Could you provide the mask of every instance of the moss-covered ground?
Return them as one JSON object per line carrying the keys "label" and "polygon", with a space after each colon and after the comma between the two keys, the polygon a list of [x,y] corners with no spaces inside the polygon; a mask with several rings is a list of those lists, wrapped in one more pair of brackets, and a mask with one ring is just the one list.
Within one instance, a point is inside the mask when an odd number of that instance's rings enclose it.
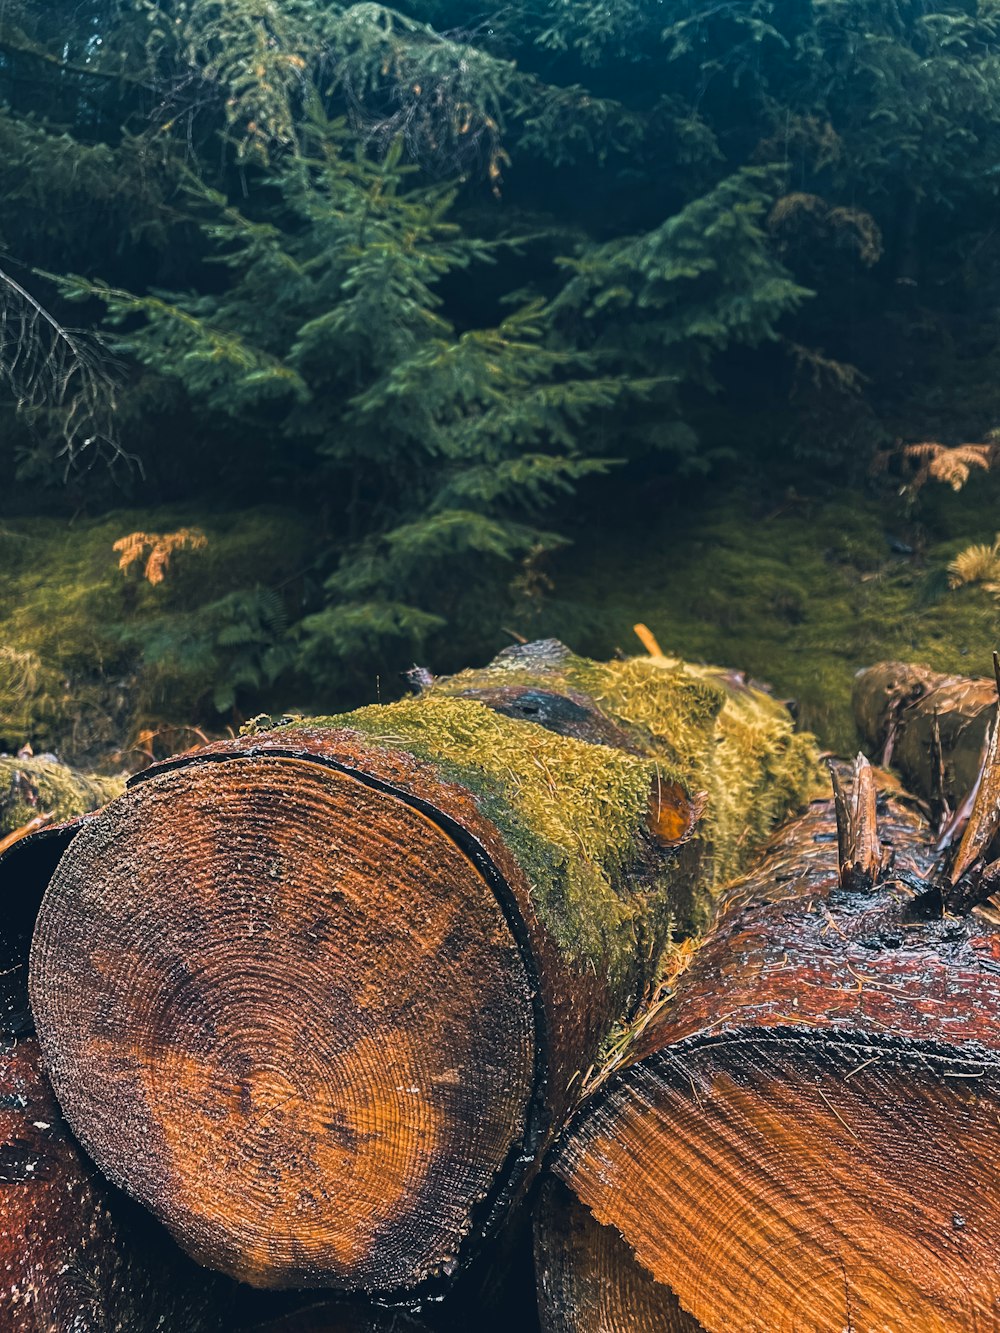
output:
{"label": "moss-covered ground", "polygon": [[[310,558],[310,529],[301,516],[277,509],[262,508],[234,513],[209,514],[170,509],[120,510],[96,519],[0,518],[0,749],[15,750],[28,741],[36,751],[52,749],[70,763],[115,767],[143,729],[212,719],[218,731],[231,719],[212,707],[218,675],[236,662],[251,672],[267,642],[252,598],[263,596],[271,604],[274,635],[281,634],[282,595],[293,590]],[[204,549],[173,552],[163,581],[155,585],[144,579],[142,562],[123,573],[113,543],[132,532],[172,533],[188,526],[202,530],[208,539]],[[250,608],[232,598],[242,592]]]}
{"label": "moss-covered ground", "polygon": [[575,544],[552,571],[555,590],[546,605],[512,625],[513,630],[561,636],[580,652],[599,657],[642,651],[631,627],[641,621],[651,629],[665,652],[740,669],[796,703],[801,726],[815,732],[826,747],[847,754],[857,743],[849,702],[854,672],[884,657],[924,662],[939,670],[989,675],[991,652],[1000,637],[999,602],[981,587],[948,588],[947,561],[972,541],[991,541],[1000,527],[1000,480],[974,478],[960,495],[940,486],[926,486],[911,513],[887,493],[825,486],[807,494],[757,495],[747,487],[733,488],[697,508],[667,505],[658,515],[644,502],[634,516],[577,533]]}
{"label": "moss-covered ground", "polygon": [[[759,494],[748,482],[722,485],[687,502],[668,490],[658,499],[646,494],[580,525],[571,547],[547,570],[555,586],[539,601],[528,599],[507,623],[526,637],[557,636],[582,653],[600,658],[642,652],[631,626],[644,621],[668,654],[743,670],[798,704],[800,723],[831,749],[848,753],[856,743],[849,702],[853,672],[883,657],[900,657],[952,671],[986,674],[1000,631],[998,603],[983,587],[948,588],[947,562],[972,541],[991,541],[1000,527],[1000,478],[975,476],[960,494],[928,484],[909,513],[886,485],[875,489],[802,482],[797,492]],[[96,519],[0,518],[0,749],[53,749],[70,762],[113,767],[144,729],[191,723],[218,733],[241,719],[215,692],[221,678],[237,681],[242,712],[345,705],[345,700],[314,699],[286,673],[273,687],[267,679],[267,654],[302,610],[304,581],[318,546],[315,528],[298,513],[264,507],[232,513],[202,513],[187,509],[121,510]],[[133,531],[172,532],[196,526],[209,537],[205,549],[174,552],[164,582],[153,587],[136,566],[127,577],[119,568],[114,542]],[[198,737],[178,731],[159,741],[160,750],[192,743]],[[508,641],[482,642],[479,662],[485,662]],[[346,703],[376,698],[379,664],[371,663],[371,692]],[[383,675],[380,694],[384,700],[403,687]],[[456,665],[431,655],[428,665],[435,670]]]}

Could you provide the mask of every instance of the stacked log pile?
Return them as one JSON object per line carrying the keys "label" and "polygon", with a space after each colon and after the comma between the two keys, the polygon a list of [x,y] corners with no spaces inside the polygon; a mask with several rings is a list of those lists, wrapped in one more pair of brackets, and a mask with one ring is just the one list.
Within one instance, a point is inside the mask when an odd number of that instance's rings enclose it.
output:
{"label": "stacked log pile", "polygon": [[148,770],[75,837],[54,875],[38,917],[32,953],[32,1005],[56,1094],[78,1138],[106,1175],[149,1208],[197,1261],[256,1285],[400,1291],[452,1273],[520,1198],[577,1097],[576,1087],[613,1025],[634,1010],[653,981],[672,924],[703,918],[712,891],[814,779],[814,753],[779,705],[739,680],[651,660],[598,666],[549,643],[508,652],[486,671],[461,675],[412,700],[227,741]]}
{"label": "stacked log pile", "polygon": [[532,1206],[539,1315],[545,1333],[969,1330],[1000,1328],[999,934],[991,901],[999,883],[1000,741],[978,683],[951,681],[922,740],[915,719],[935,682],[883,665],[857,684],[878,758],[900,763],[909,788],[862,759],[823,776],[812,739],[796,734],[785,708],[737,674],[653,657],[599,665],[548,642],[507,651],[487,668],[424,684],[418,697],[333,718],[258,722],[244,735],[151,766],[97,814],[18,842],[0,862],[0,892],[35,904],[10,948],[21,970],[31,932],[30,1011],[39,1038],[10,1034],[8,1046],[51,1079],[53,1120],[96,1189],[121,1188],[169,1231],[163,1243],[208,1328],[247,1328],[254,1319],[222,1312],[189,1275],[213,1270],[252,1287],[353,1293],[350,1302],[257,1312],[256,1327],[280,1329],[487,1328],[490,1304],[474,1275],[491,1253],[526,1281],[500,1230]]}

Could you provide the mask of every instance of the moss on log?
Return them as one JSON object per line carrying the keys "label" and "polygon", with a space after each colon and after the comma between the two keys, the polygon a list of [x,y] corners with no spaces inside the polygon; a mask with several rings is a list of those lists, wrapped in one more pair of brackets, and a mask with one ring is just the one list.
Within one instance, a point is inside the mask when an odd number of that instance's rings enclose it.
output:
{"label": "moss on log", "polygon": [[267,729],[153,766],[75,838],[53,878],[39,916],[32,956],[32,1001],[53,1081],[70,1123],[102,1169],[156,1213],[196,1259],[257,1285],[327,1285],[389,1293],[452,1274],[522,1195],[612,1027],[633,1010],[655,979],[672,928],[703,921],[719,881],[746,860],[775,817],[802,800],[816,779],[816,751],[778,704],[737,677],[667,661],[594,664],[551,642],[506,652],[489,668],[438,683],[418,699]]}
{"label": "moss on log", "polygon": [[638,1263],[632,1250],[614,1227],[602,1226],[559,1180],[548,1176],[543,1185],[535,1214],[535,1259],[539,1314],[542,1333],[701,1333],[701,1325],[681,1308],[674,1292],[656,1280]]}
{"label": "moss on log", "polygon": [[716,923],[665,1003],[640,1025],[625,1068],[613,1074],[580,1115],[555,1161],[556,1172],[602,1224],[618,1229],[644,1268],[672,1290],[709,1333],[826,1333],[840,1327],[966,1333],[1000,1327],[1000,1035],[1000,932],[977,915],[946,914],[927,820],[882,776],[877,810],[884,859],[858,882],[868,772],[860,763],[845,793],[856,818],[838,824],[834,801],[820,801],[776,837],[758,867],[731,887]]}

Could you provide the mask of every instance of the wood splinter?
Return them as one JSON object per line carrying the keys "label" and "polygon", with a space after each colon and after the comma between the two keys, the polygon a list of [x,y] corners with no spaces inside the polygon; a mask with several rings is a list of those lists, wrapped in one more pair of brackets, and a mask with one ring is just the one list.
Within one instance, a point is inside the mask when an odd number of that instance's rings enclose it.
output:
{"label": "wood splinter", "polygon": [[872,768],[866,757],[859,752],[852,767],[850,784],[845,784],[835,763],[830,763],[837,826],[840,884],[846,891],[869,891],[881,878],[892,861],[891,848],[884,847],[879,840],[877,818],[877,788]]}

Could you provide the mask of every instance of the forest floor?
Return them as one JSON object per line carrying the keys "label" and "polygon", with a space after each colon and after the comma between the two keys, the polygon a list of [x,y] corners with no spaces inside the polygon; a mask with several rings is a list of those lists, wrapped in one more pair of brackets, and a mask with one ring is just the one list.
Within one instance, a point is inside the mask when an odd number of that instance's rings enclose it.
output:
{"label": "forest floor", "polygon": [[948,587],[948,562],[971,543],[992,543],[1000,525],[1000,485],[992,477],[957,494],[943,487],[926,488],[914,513],[887,508],[885,497],[854,489],[825,487],[807,496],[791,491],[778,499],[735,488],[706,507],[664,513],[660,523],[620,523],[602,530],[598,547],[582,533],[553,571],[555,590],[523,632],[553,634],[594,657],[642,651],[631,626],[645,622],[666,653],[741,669],[795,703],[801,727],[815,731],[824,747],[848,755],[858,746],[849,700],[855,672],[887,657],[922,662],[942,671],[987,676],[1000,629],[1000,604],[983,586]]}
{"label": "forest floor", "polygon": [[[961,494],[928,485],[913,512],[867,490],[812,485],[808,493],[756,494],[745,484],[718,493],[709,503],[650,505],[580,525],[573,544],[547,567],[552,586],[525,600],[508,621],[512,632],[528,637],[558,636],[579,651],[600,657],[642,651],[632,625],[645,622],[666,652],[744,670],[796,704],[800,722],[832,750],[847,754],[857,745],[849,701],[854,672],[880,658],[906,658],[949,671],[986,675],[1000,631],[998,600],[982,586],[948,587],[947,562],[972,542],[992,542],[1000,523],[1000,479],[976,477]],[[158,748],[193,744],[188,725],[217,734],[240,719],[213,706],[213,673],[246,671],[251,682],[269,638],[281,634],[280,613],[264,624],[258,604],[247,614],[239,590],[298,592],[319,540],[302,517],[285,509],[259,509],[202,515],[185,509],[123,510],[94,519],[15,518],[0,520],[0,750],[30,742],[35,750],[52,749],[71,762],[135,766],[154,731],[164,729]],[[126,576],[119,568],[113,542],[128,532],[171,532],[190,524],[208,534],[205,550],[177,553],[162,585],[149,585],[138,567]],[[395,687],[373,675],[366,699],[389,696]],[[261,707],[300,707],[290,696],[261,698]],[[236,602],[220,620],[219,600],[229,597]],[[482,643],[484,660],[504,644]]]}

